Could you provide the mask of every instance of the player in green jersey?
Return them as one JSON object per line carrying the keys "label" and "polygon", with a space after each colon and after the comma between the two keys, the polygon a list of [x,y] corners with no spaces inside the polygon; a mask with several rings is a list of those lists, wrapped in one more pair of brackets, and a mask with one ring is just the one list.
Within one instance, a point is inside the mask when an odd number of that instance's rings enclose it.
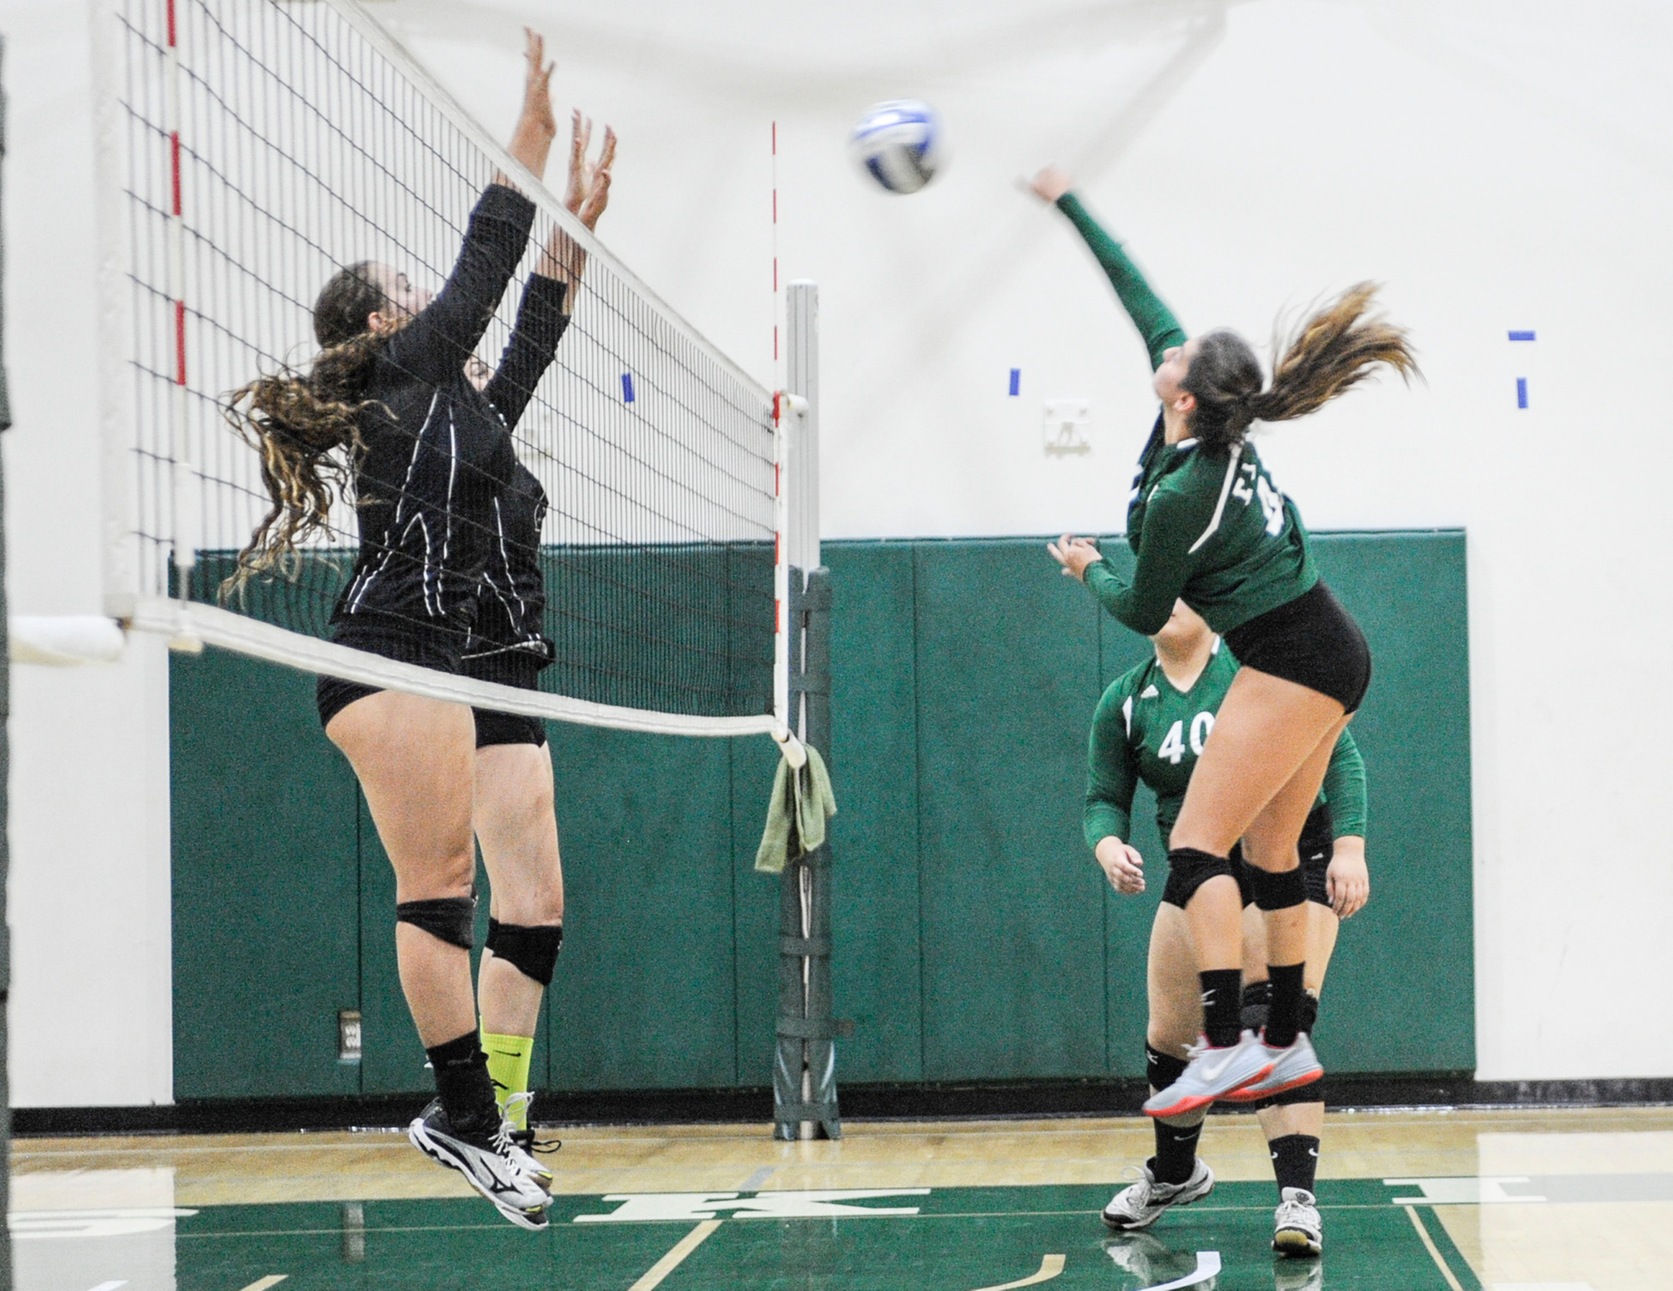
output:
{"label": "player in green jersey", "polygon": [[[1145,891],[1142,856],[1129,843],[1133,794],[1140,782],[1156,794],[1158,833],[1168,838],[1195,768],[1238,667],[1230,649],[1181,601],[1154,640],[1155,657],[1112,682],[1095,710],[1089,742],[1089,771],[1083,823],[1086,841],[1118,893]],[[1302,834],[1302,867],[1309,891],[1306,988],[1312,1013],[1334,945],[1338,918],[1355,914],[1369,894],[1364,854],[1365,804],[1363,765],[1350,734],[1340,733],[1320,797]],[[1195,961],[1178,883],[1172,874],[1153,922],[1148,960],[1147,1069],[1153,1092],[1173,1084],[1202,1022]],[[1314,1193],[1324,1106],[1315,1083],[1277,1095],[1258,1109],[1280,1188],[1273,1247],[1288,1254],[1318,1255],[1323,1238]],[[1116,1195],[1102,1213],[1106,1224],[1118,1230],[1146,1229],[1165,1209],[1198,1200],[1213,1188],[1214,1174],[1195,1154],[1206,1109],[1154,1121],[1156,1149],[1135,1183]],[[1265,993],[1264,930],[1245,891],[1245,1016],[1258,1026]]]}
{"label": "player in green jersey", "polygon": [[[1316,1080],[1323,1074],[1302,1026],[1307,894],[1297,843],[1339,737],[1370,684],[1370,654],[1360,630],[1319,579],[1299,513],[1275,485],[1245,435],[1253,422],[1286,420],[1310,413],[1384,364],[1408,376],[1416,369],[1403,332],[1369,313],[1375,288],[1360,283],[1306,321],[1282,350],[1268,388],[1251,346],[1235,333],[1219,329],[1190,339],[1122,250],[1080,205],[1064,172],[1048,167],[1031,181],[1035,194],[1059,207],[1087,241],[1147,344],[1162,408],[1143,452],[1127,514],[1127,538],[1136,562],[1128,582],[1088,539],[1066,534],[1049,549],[1066,574],[1082,579],[1111,613],[1141,634],[1156,633],[1181,598],[1222,635],[1242,662],[1190,781],[1169,841],[1170,880],[1179,887],[1197,956],[1205,1040],[1179,1078],[1144,1104],[1150,1116],[1175,1117],[1243,1089],[1265,1096]],[[1266,917],[1271,1010],[1260,1034],[1241,1026],[1241,914],[1229,853],[1241,839],[1256,902]]]}

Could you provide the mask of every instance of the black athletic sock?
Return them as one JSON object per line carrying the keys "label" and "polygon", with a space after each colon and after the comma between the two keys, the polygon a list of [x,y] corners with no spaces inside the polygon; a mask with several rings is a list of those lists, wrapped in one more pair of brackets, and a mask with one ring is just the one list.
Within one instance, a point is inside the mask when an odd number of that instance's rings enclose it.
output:
{"label": "black athletic sock", "polygon": [[499,1115],[488,1070],[486,1057],[481,1048],[478,1033],[474,1031],[426,1051],[433,1069],[437,1091],[448,1120],[454,1129],[463,1132],[473,1132],[496,1122]]}
{"label": "black athletic sock", "polygon": [[1233,969],[1199,971],[1204,1019],[1204,1032],[1211,1046],[1225,1047],[1237,1044],[1241,1030],[1240,1012],[1241,1006],[1241,969]]}
{"label": "black athletic sock", "polygon": [[1303,986],[1304,964],[1269,966],[1271,989],[1270,1009],[1265,1027],[1265,1041],[1270,1047],[1285,1048],[1294,1043],[1300,1027]]}
{"label": "black athletic sock", "polygon": [[1299,1134],[1293,1134],[1269,1141],[1269,1148],[1276,1180],[1280,1191],[1285,1188],[1298,1188],[1314,1193],[1320,1141],[1317,1137]]}
{"label": "black athletic sock", "polygon": [[1158,1182],[1177,1185],[1188,1181],[1194,1170],[1197,1148],[1203,1126],[1202,1120],[1191,1126],[1171,1126],[1157,1119],[1154,1123],[1156,1151],[1149,1164],[1153,1176]]}

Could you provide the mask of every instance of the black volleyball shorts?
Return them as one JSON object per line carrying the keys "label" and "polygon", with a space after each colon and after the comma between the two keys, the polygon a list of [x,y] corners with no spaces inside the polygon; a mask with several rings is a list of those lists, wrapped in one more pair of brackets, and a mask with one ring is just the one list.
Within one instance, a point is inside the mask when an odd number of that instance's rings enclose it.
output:
{"label": "black volleyball shorts", "polygon": [[1339,701],[1350,714],[1358,710],[1371,680],[1371,656],[1363,633],[1321,580],[1310,591],[1223,634],[1240,664],[1291,681]]}
{"label": "black volleyball shorts", "polygon": [[[459,653],[462,639],[459,634],[380,617],[361,621],[350,619],[340,625],[333,637],[334,642],[393,660],[412,663],[441,672],[454,673],[460,672]],[[322,729],[349,704],[385,688],[322,675],[316,685],[316,701]]]}

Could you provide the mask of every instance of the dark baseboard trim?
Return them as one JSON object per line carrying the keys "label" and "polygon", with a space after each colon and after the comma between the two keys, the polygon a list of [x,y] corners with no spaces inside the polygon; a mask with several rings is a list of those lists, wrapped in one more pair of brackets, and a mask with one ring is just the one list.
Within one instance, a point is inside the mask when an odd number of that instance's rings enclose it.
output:
{"label": "dark baseboard trim", "polygon": [[[168,1106],[13,1109],[11,1130],[18,1137],[140,1133],[248,1133],[305,1130],[388,1129],[403,1126],[422,1107],[423,1094],[335,1098],[188,1100]],[[853,1084],[840,1087],[840,1111],[845,1120],[1015,1118],[1137,1114],[1147,1091],[1139,1079],[913,1084]],[[1467,1072],[1355,1074],[1328,1077],[1326,1095],[1332,1111],[1394,1111],[1414,1108],[1623,1107],[1673,1104],[1673,1078],[1540,1081],[1477,1081]],[[725,1123],[769,1125],[773,1118],[771,1091],[766,1088],[550,1093],[537,1106],[543,1123],[583,1125]]]}

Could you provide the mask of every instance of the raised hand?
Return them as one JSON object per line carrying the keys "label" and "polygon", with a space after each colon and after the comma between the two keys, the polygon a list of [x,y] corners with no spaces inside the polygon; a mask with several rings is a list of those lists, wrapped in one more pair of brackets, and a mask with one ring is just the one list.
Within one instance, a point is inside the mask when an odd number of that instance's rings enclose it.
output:
{"label": "raised hand", "polygon": [[556,64],[545,61],[543,36],[526,27],[524,102],[507,151],[538,178],[543,177],[551,146],[557,131],[550,95],[550,79]]}
{"label": "raised hand", "polygon": [[1038,171],[1028,182],[1027,186],[1036,195],[1048,203],[1054,203],[1072,188],[1072,182],[1068,173],[1055,166],[1047,166]]}
{"label": "raised hand", "polygon": [[597,162],[588,162],[592,125],[591,120],[575,110],[572,115],[572,135],[568,177],[564,197],[564,206],[578,217],[586,228],[592,231],[606,207],[617,140],[612,128],[606,125],[604,139]]}

